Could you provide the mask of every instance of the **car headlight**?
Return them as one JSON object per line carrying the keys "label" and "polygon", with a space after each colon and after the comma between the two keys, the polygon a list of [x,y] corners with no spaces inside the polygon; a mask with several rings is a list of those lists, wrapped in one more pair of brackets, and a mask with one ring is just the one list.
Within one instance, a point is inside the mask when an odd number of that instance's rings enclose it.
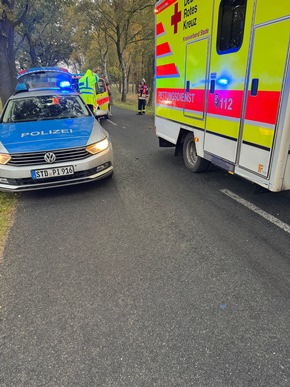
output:
{"label": "car headlight", "polygon": [[11,160],[11,156],[8,154],[1,154],[0,152],[0,164],[2,165],[6,164]]}
{"label": "car headlight", "polygon": [[86,147],[86,149],[89,153],[94,154],[96,154],[102,151],[103,151],[108,148],[109,144],[109,142],[107,138],[99,142],[95,143],[94,143]]}

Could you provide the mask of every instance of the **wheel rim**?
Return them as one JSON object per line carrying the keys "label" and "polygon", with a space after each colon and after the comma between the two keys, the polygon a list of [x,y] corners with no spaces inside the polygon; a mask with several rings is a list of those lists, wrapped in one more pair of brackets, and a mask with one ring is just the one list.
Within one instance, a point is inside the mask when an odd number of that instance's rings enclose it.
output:
{"label": "wheel rim", "polygon": [[193,141],[189,141],[187,145],[186,152],[188,162],[193,166],[196,164],[197,158],[196,149],[194,141],[192,140]]}

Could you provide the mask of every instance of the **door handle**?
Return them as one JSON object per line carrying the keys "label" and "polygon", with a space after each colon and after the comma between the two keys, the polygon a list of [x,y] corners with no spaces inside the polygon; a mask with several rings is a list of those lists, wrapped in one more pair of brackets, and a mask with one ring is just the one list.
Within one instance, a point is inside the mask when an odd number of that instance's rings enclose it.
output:
{"label": "door handle", "polygon": [[252,79],[251,90],[250,95],[252,96],[256,96],[258,94],[258,90],[259,80],[258,78],[254,78]]}
{"label": "door handle", "polygon": [[215,83],[216,81],[215,80],[211,80],[210,83],[210,92],[212,95],[215,91]]}

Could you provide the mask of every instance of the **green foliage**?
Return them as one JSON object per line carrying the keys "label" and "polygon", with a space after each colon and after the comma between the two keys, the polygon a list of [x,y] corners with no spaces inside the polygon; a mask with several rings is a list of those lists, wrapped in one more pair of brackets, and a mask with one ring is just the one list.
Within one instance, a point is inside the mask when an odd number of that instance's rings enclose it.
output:
{"label": "green foliage", "polygon": [[67,61],[72,51],[71,45],[72,41],[72,28],[64,21],[66,17],[68,9],[67,5],[71,2],[64,2],[52,1],[48,3],[46,0],[40,0],[36,2],[30,2],[27,14],[23,20],[21,26],[18,31],[17,48],[17,59],[21,68],[26,68],[32,66],[53,66],[62,61]]}
{"label": "green foliage", "polygon": [[[136,67],[141,67],[140,74],[146,66],[145,62],[140,64],[143,60],[142,50],[139,50],[139,56],[135,51],[142,47],[142,43],[151,42],[152,56],[154,53],[154,16],[153,9],[156,1],[150,0],[80,0],[78,5],[87,10],[85,14],[86,19],[86,23],[92,33],[98,36],[98,42],[100,49],[100,57],[106,52],[106,56],[102,61],[106,66],[111,67],[115,65],[117,59],[122,76],[122,100],[125,101],[127,92],[127,82],[133,77],[136,82],[136,77],[139,73],[135,71]],[[147,75],[153,79],[153,72]],[[84,56],[89,56],[85,52]],[[107,73],[106,67],[104,72]]]}
{"label": "green foliage", "polygon": [[[134,91],[134,85],[130,84],[129,90],[130,90],[128,94],[127,93],[127,98],[126,103],[125,103],[121,101],[121,94],[120,94],[116,85],[112,85],[111,88],[112,93],[113,97],[113,106],[119,107],[124,109],[133,111],[137,112],[138,102],[137,94]],[[146,114],[149,115],[153,115],[154,113],[154,108],[151,106],[146,105]]]}
{"label": "green foliage", "polygon": [[[88,68],[99,69],[99,73],[113,83],[119,83],[124,99],[127,93],[127,87],[128,81],[137,85],[141,77],[145,77],[149,88],[153,83],[154,37],[154,12],[155,0],[20,0],[8,2],[2,0],[0,6],[0,12],[8,18],[10,27],[14,33],[10,35],[14,40],[14,44],[1,47],[3,60],[0,53],[0,72],[6,76],[0,79],[0,94],[8,89],[14,90],[15,73],[15,63],[18,70],[34,66],[51,66],[65,63],[75,72],[81,72]],[[5,84],[9,78],[10,84]],[[10,63],[6,67],[5,63]]]}
{"label": "green foliage", "polygon": [[121,83],[122,75],[122,73],[118,67],[113,66],[108,68],[108,74],[110,81],[111,84],[116,83],[114,84],[118,84]]}

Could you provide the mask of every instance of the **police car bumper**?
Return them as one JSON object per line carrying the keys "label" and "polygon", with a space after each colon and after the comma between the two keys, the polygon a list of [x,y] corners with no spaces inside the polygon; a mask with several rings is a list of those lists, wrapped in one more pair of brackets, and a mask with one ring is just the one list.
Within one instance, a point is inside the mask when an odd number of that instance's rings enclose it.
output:
{"label": "police car bumper", "polygon": [[108,149],[83,160],[50,164],[43,164],[31,166],[20,166],[0,165],[0,191],[15,192],[28,191],[52,188],[91,182],[108,177],[113,174],[113,157],[111,143]]}

